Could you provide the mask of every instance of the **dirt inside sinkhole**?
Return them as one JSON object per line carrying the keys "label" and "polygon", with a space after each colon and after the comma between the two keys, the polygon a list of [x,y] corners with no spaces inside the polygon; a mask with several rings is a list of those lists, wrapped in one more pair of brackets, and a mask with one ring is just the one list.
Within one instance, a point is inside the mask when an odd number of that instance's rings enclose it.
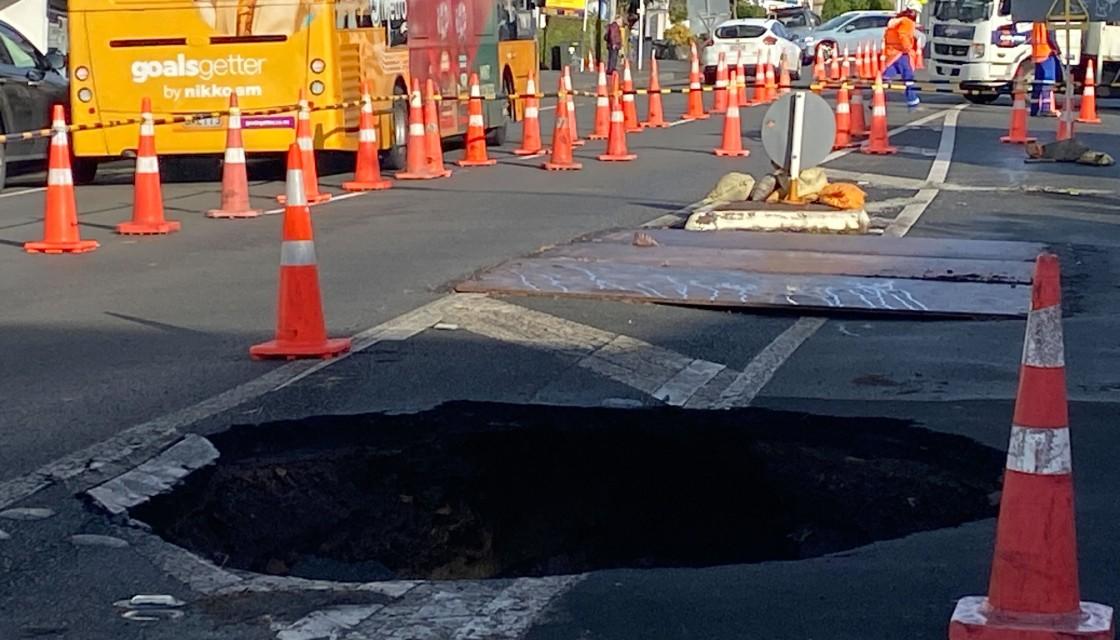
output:
{"label": "dirt inside sinkhole", "polygon": [[224,565],[266,573],[335,580],[452,579],[553,575],[612,568],[693,567],[805,558],[993,516],[1005,454],[963,437],[936,433],[899,420],[866,417],[846,418],[754,409],[712,412],[669,408],[615,409],[456,402],[417,414],[328,416],[234,428],[210,438],[222,453],[217,464],[194,473],[177,489],[133,510],[132,516],[151,525],[163,537]]}

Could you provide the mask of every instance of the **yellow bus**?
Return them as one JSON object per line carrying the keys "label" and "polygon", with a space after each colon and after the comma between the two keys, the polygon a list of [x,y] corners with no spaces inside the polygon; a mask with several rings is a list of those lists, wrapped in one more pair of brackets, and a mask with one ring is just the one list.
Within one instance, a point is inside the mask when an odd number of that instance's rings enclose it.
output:
{"label": "yellow bus", "polygon": [[[295,104],[302,90],[314,107],[358,100],[362,82],[368,82],[376,96],[407,95],[412,79],[436,81],[443,95],[465,95],[470,71],[478,72],[484,96],[521,93],[538,60],[533,32],[513,25],[519,14],[504,0],[69,0],[69,28],[72,119],[76,125],[91,125],[137,116],[142,97],[151,99],[156,119],[224,110],[235,92],[242,111],[262,111]],[[92,182],[98,162],[133,155],[138,140],[135,127],[106,127],[74,132],[75,180]],[[221,155],[225,144],[224,117],[163,126],[157,133],[160,155]],[[242,117],[244,144],[250,153],[282,153],[294,138],[295,113]],[[341,151],[356,150],[358,109],[313,110],[312,125],[316,149]],[[407,136],[407,100],[382,100],[375,105],[380,116],[379,136],[387,169],[402,167]],[[503,143],[506,122],[519,114],[509,101],[487,100],[485,114],[492,142]],[[446,99],[440,104],[441,130],[446,137],[464,133],[467,124],[466,103]]]}

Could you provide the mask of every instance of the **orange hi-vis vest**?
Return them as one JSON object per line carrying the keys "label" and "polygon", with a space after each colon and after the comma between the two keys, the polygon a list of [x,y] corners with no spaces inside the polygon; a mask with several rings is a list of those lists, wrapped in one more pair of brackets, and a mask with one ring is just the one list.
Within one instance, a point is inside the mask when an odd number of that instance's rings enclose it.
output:
{"label": "orange hi-vis vest", "polygon": [[901,55],[910,55],[916,48],[916,40],[915,36],[916,24],[911,18],[900,16],[890,20],[884,34],[884,50],[888,63]]}
{"label": "orange hi-vis vest", "polygon": [[1049,36],[1046,23],[1042,22],[1034,22],[1032,26],[1031,42],[1032,44],[1032,55],[1033,61],[1037,63],[1047,60],[1052,55],[1052,49],[1049,43]]}

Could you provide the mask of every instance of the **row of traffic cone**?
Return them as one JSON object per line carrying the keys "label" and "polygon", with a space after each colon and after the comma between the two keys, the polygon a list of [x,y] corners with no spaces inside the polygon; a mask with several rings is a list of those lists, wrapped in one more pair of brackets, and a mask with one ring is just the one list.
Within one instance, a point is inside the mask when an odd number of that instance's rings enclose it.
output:
{"label": "row of traffic cone", "polygon": [[[1086,124],[1099,124],[1101,121],[1097,112],[1096,104],[1094,64],[1090,63],[1086,67],[1084,84],[1077,119],[1073,120],[1073,111],[1071,105],[1071,96],[1066,95],[1066,103],[1059,116],[1056,139],[1060,141],[1072,138],[1074,134],[1074,122]],[[1013,87],[1013,106],[1010,116],[1009,134],[1001,137],[1000,142],[1012,144],[1025,144],[1034,142],[1038,139],[1029,135],[1027,96],[1026,82],[1020,82]]]}
{"label": "row of traffic cone", "polygon": [[855,146],[855,140],[864,137],[869,139],[860,147],[863,153],[878,155],[888,155],[896,153],[897,149],[890,145],[885,94],[881,79],[877,78],[872,89],[872,111],[870,127],[866,125],[863,107],[862,89],[856,87],[853,92],[846,81],[842,83],[837,94],[837,105],[835,111],[835,136],[833,148],[837,150]]}

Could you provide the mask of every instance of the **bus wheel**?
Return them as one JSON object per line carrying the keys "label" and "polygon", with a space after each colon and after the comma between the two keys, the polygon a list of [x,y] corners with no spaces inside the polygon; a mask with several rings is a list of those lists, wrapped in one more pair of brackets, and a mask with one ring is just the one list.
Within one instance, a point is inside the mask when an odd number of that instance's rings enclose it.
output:
{"label": "bus wheel", "polygon": [[[387,170],[402,170],[406,168],[407,158],[408,126],[409,106],[407,100],[394,100],[392,108],[393,139],[392,146],[383,154],[382,163]],[[394,88],[394,95],[406,95],[399,86]]]}
{"label": "bus wheel", "polygon": [[91,184],[95,181],[98,170],[99,164],[98,160],[89,158],[71,158],[72,169],[71,167],[74,183],[78,185],[87,185]]}

